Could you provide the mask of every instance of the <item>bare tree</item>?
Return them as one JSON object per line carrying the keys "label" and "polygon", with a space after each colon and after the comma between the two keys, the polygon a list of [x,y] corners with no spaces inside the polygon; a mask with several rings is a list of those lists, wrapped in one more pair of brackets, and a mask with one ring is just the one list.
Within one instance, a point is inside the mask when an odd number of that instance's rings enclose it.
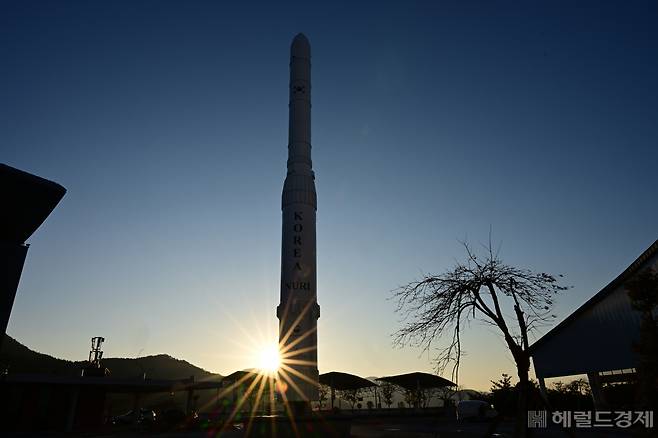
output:
{"label": "bare tree", "polygon": [[419,391],[414,389],[404,388],[403,390],[403,394],[405,402],[408,406],[416,408],[420,407],[420,396]]}
{"label": "bare tree", "polygon": [[378,406],[378,402],[381,403],[381,402],[378,398],[378,390],[377,392],[378,386],[376,385],[373,386],[364,388],[362,394],[367,397],[371,399],[365,404],[367,405],[369,409],[376,407],[378,408],[382,406]]}
{"label": "bare tree", "polygon": [[422,401],[422,407],[424,408],[428,408],[432,402],[433,399],[440,395],[440,388],[427,388],[423,390]]}
{"label": "bare tree", "polygon": [[327,399],[331,389],[328,385],[320,384],[318,388],[318,399],[320,410],[324,408],[324,403]]}
{"label": "bare tree", "polygon": [[446,386],[441,388],[437,388],[436,395],[438,399],[442,401],[444,409],[445,408],[452,406],[454,402],[454,399],[457,395],[459,390],[463,389],[462,387],[450,386]]}
{"label": "bare tree", "polygon": [[396,311],[402,315],[403,327],[394,334],[394,342],[400,346],[410,345],[422,347],[423,351],[429,351],[437,339],[448,339],[447,345],[440,348],[436,361],[438,372],[443,371],[448,364],[453,363],[452,380],[457,383],[462,348],[460,335],[464,327],[474,320],[486,322],[499,330],[515,362],[519,379],[519,390],[517,424],[517,435],[525,435],[525,424],[530,361],[528,334],[534,329],[553,320],[555,316],[551,312],[556,294],[568,288],[560,285],[556,276],[545,273],[536,273],[528,269],[508,265],[502,262],[489,243],[484,258],[479,258],[465,242],[466,260],[440,275],[424,275],[422,279],[402,286],[395,291],[393,297],[399,302]]}
{"label": "bare tree", "polygon": [[386,382],[380,384],[379,388],[381,389],[383,399],[388,408],[390,408],[392,404],[393,395],[395,391],[395,388],[393,384]]}
{"label": "bare tree", "polygon": [[360,389],[342,390],[340,394],[340,398],[346,401],[350,404],[351,409],[354,410],[360,400],[362,400],[362,390]]}

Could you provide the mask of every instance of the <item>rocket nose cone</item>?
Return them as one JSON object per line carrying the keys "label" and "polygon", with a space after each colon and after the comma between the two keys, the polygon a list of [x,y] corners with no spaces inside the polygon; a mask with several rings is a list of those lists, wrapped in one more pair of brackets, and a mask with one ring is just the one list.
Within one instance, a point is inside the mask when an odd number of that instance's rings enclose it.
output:
{"label": "rocket nose cone", "polygon": [[293,40],[291,47],[291,55],[295,57],[310,58],[310,43],[306,37],[303,33],[299,33]]}

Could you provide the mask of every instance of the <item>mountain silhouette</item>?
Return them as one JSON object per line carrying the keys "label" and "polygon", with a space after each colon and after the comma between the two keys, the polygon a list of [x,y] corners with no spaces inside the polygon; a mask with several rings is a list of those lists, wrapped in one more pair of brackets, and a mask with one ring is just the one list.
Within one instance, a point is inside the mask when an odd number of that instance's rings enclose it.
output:
{"label": "mountain silhouette", "polygon": [[[145,373],[147,378],[154,379],[187,379],[193,376],[195,381],[206,380],[220,380],[222,376],[205,370],[186,361],[174,358],[166,354],[160,354],[136,358],[106,358],[102,359],[102,365],[110,370],[110,377],[119,378],[142,378]],[[86,365],[87,361],[71,361],[57,358],[34,351],[14,339],[10,335],[5,335],[0,354],[0,366],[2,371],[6,370],[12,374],[47,374],[63,376],[79,376],[82,368]]]}

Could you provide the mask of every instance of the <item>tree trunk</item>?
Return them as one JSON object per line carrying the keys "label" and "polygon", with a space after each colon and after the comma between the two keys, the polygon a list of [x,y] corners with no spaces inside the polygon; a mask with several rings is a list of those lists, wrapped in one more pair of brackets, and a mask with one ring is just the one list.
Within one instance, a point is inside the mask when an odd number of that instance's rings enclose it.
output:
{"label": "tree trunk", "polygon": [[525,438],[528,436],[527,429],[527,424],[529,377],[529,359],[524,351],[517,359],[517,372],[519,379],[517,405],[517,412],[515,424],[515,436],[519,438]]}

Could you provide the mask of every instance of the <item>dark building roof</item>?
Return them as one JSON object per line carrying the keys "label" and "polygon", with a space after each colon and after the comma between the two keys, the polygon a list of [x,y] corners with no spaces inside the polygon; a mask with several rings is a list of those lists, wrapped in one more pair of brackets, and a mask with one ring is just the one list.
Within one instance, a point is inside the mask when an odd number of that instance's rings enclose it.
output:
{"label": "dark building roof", "polygon": [[640,315],[632,306],[623,285],[640,270],[658,265],[658,240],[656,240],[616,278],[546,334],[530,346],[529,350],[532,357],[536,375],[540,377],[554,377],[634,368],[637,360],[636,355],[632,347],[639,337]]}
{"label": "dark building roof", "polygon": [[657,240],[646,250],[627,268],[611,282],[600,291],[592,297],[556,326],[535,342],[529,348],[531,353],[537,348],[549,339],[554,336],[573,321],[578,318],[581,314],[601,301],[609,295],[620,285],[636,273],[647,260],[658,252],[658,240]]}

